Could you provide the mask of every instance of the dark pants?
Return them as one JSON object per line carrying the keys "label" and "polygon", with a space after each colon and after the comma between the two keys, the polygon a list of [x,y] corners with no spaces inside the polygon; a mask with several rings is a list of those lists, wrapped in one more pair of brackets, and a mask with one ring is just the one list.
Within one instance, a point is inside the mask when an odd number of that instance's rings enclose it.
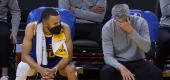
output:
{"label": "dark pants", "polygon": [[[140,61],[128,62],[120,62],[120,63],[130,70],[134,75],[135,73],[135,80],[162,80],[161,71],[156,67],[150,63],[144,60],[138,60]],[[122,77],[122,76],[119,71],[112,67],[108,65],[105,65],[102,69],[100,73],[101,80],[123,80]]]}
{"label": "dark pants", "polygon": [[[37,74],[33,76],[28,76],[26,80],[41,80],[42,77],[40,73]],[[61,73],[57,72],[54,76],[54,80],[67,80],[67,78],[59,74]]]}
{"label": "dark pants", "polygon": [[10,30],[9,25],[5,22],[1,22],[0,20],[0,66],[3,67],[8,67],[10,58],[10,45],[11,47],[10,40]]}
{"label": "dark pants", "polygon": [[85,40],[89,40],[96,41],[101,47],[101,34],[102,26],[101,25],[96,23],[95,24],[91,24],[87,23],[89,24],[85,23],[83,24],[79,23],[76,23],[75,27],[76,25],[76,27],[75,31],[76,29],[75,40],[83,40],[81,39]]}
{"label": "dark pants", "polygon": [[170,27],[164,27],[160,29],[159,37],[158,41],[158,45],[156,57],[155,63],[157,67],[158,66],[162,71],[164,69],[164,65],[168,55],[170,55]]}

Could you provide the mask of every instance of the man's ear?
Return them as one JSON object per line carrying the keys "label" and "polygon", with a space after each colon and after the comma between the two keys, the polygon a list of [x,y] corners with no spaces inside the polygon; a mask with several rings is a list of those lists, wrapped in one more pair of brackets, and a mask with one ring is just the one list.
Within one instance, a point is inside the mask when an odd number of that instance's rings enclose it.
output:
{"label": "man's ear", "polygon": [[129,22],[130,21],[130,17],[129,16],[126,18],[126,22]]}
{"label": "man's ear", "polygon": [[42,20],[42,22],[44,26],[48,26],[47,22],[44,20]]}

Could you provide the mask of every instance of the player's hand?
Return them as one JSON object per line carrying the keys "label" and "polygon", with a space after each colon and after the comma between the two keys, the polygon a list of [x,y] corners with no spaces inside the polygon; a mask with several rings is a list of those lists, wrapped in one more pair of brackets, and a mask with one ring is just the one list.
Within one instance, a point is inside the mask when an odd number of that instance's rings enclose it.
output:
{"label": "player's hand", "polygon": [[54,76],[55,75],[51,74],[51,69],[48,68],[44,68],[42,67],[38,69],[38,71],[41,75],[43,80],[50,80],[54,78]]}

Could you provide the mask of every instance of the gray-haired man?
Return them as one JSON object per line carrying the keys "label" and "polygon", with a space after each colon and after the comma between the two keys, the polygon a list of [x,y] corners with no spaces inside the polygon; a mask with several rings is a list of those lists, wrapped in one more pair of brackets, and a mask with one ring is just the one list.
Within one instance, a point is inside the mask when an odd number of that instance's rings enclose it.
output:
{"label": "gray-haired man", "polygon": [[102,42],[103,48],[104,58],[106,65],[102,68],[101,73],[101,80],[161,80],[161,72],[158,68],[153,65],[149,63],[145,60],[145,52],[149,51],[150,49],[150,39],[148,27],[146,20],[140,17],[136,16],[130,16],[129,12],[129,8],[128,5],[124,4],[116,4],[112,9],[112,13],[113,19],[109,20],[104,26],[102,30]]}

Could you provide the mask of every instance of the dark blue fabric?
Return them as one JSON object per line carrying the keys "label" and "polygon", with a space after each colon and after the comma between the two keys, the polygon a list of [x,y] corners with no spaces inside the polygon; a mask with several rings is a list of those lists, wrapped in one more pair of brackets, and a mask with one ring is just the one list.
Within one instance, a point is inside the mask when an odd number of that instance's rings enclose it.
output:
{"label": "dark blue fabric", "polygon": [[[46,44],[48,59],[47,57],[48,61],[48,66],[47,64],[48,68],[52,68],[57,65],[55,64],[59,64],[58,63],[62,58],[54,55],[53,51],[52,50],[52,45],[51,47],[52,43],[52,37],[46,37]],[[50,57],[51,56],[53,57]]]}
{"label": "dark blue fabric", "polygon": [[145,18],[148,23],[149,30],[151,42],[156,42],[158,39],[159,29],[160,25],[159,27],[159,21],[157,17],[153,12],[149,11],[134,10],[133,10],[130,10],[130,14],[133,15],[141,16],[141,17]]}
{"label": "dark blue fabric", "polygon": [[[68,10],[61,8],[56,8],[54,7],[52,8],[59,12],[61,18],[61,22],[62,21],[66,23],[70,26],[71,34],[72,40],[74,38],[75,32],[75,17],[72,12],[71,12]],[[27,19],[27,23],[29,23],[35,21],[41,22],[41,15],[43,11],[47,8],[49,7],[39,7],[39,8],[32,10],[29,14]]]}
{"label": "dark blue fabric", "polygon": [[32,40],[32,49],[30,53],[29,54],[37,63],[36,56],[36,35],[35,35]]}

